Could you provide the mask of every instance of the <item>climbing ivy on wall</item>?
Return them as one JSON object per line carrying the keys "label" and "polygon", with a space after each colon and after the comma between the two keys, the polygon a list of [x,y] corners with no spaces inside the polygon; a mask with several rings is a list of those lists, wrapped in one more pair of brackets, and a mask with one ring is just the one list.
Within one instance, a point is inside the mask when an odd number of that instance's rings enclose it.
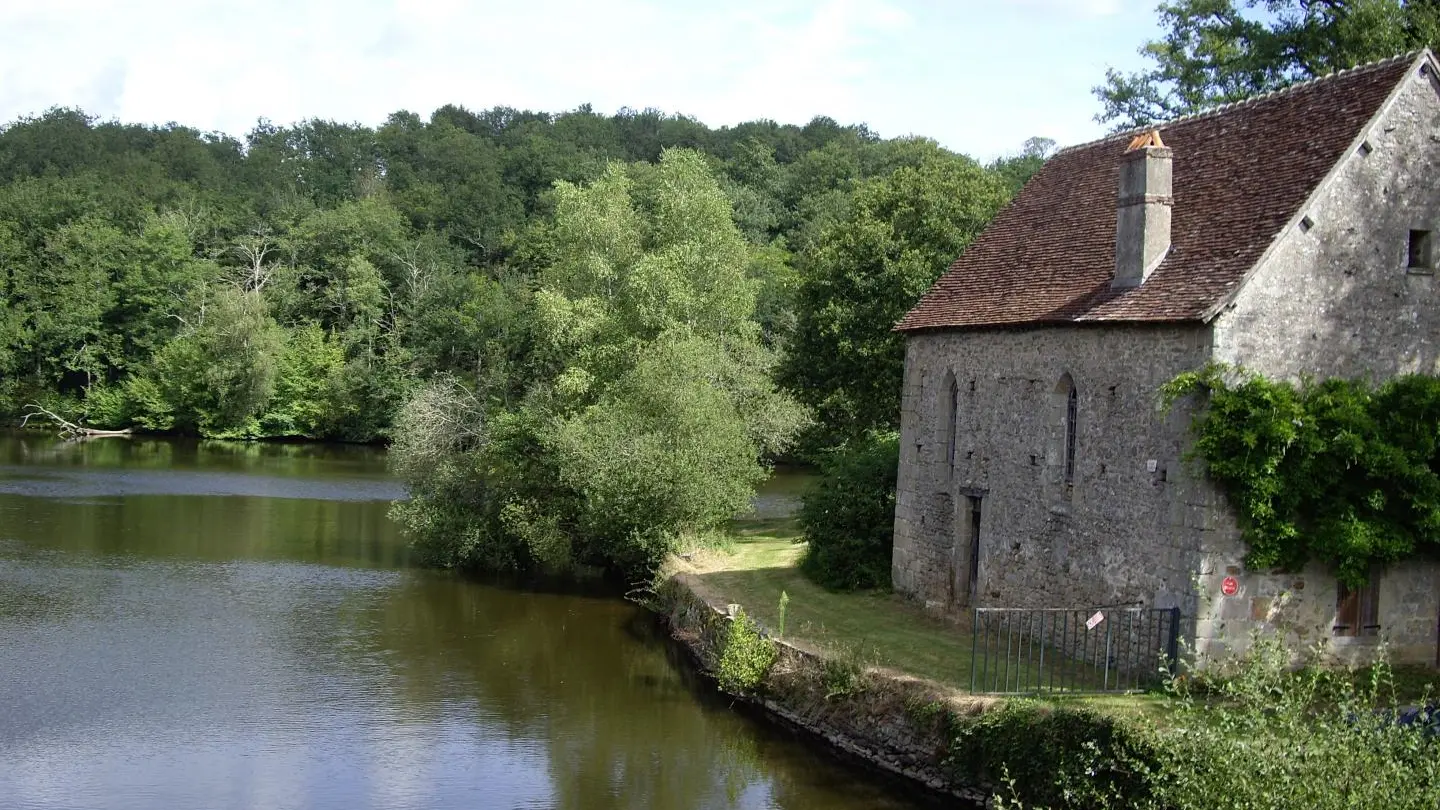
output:
{"label": "climbing ivy on wall", "polygon": [[1396,377],[1376,387],[1362,381],[1337,379],[1293,385],[1215,363],[1197,371],[1183,373],[1161,388],[1166,407],[1189,394],[1205,397],[1192,425],[1197,438],[1191,453],[1222,488],[1240,517],[1249,566],[1294,568],[1313,558],[1331,564],[1345,583],[1361,586],[1371,565],[1440,552],[1440,378],[1418,375]]}

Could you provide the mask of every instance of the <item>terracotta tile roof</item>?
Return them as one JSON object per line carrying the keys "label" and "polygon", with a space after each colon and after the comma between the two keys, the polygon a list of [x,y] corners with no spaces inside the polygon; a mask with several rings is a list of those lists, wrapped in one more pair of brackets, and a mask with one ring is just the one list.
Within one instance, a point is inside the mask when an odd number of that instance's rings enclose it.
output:
{"label": "terracotta tile roof", "polygon": [[1411,54],[1324,77],[1210,112],[1145,129],[1158,129],[1173,154],[1172,245],[1167,257],[1140,287],[1111,290],[1114,261],[1118,173],[1123,153],[1138,129],[1058,152],[897,325],[896,330],[1095,321],[1181,321],[1202,319],[1236,290],[1244,278],[1412,67],[1430,56]]}

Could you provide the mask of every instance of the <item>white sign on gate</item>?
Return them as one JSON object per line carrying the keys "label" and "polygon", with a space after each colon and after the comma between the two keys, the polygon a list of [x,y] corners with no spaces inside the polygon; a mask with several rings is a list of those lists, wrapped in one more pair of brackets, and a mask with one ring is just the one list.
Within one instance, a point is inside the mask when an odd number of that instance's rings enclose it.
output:
{"label": "white sign on gate", "polygon": [[1086,623],[1087,630],[1092,630],[1102,622],[1104,621],[1105,617],[1102,611],[1098,611],[1088,619]]}

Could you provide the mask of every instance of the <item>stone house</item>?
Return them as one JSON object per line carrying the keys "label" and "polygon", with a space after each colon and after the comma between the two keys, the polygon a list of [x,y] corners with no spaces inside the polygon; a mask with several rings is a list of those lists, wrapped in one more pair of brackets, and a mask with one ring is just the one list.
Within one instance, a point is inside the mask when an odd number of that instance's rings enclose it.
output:
{"label": "stone house", "polygon": [[1239,529],[1222,493],[1183,455],[1191,439],[1187,408],[1159,409],[1157,390],[1179,373],[1219,360],[1276,378],[1383,377],[1408,372],[1440,373],[1440,291],[1435,274],[1440,248],[1440,66],[1428,51],[1352,69],[1209,112],[1063,150],[1053,157],[895,328],[907,336],[893,570],[894,587],[942,611],[972,606],[1081,608],[1126,603],[1182,609],[1186,634],[1203,661],[1243,646],[1252,628],[1282,627],[1302,646],[1324,640],[1338,658],[1364,657],[1385,636],[1394,660],[1440,664],[1440,563],[1421,560],[1377,570],[1366,588],[1348,592],[1318,563],[1297,572],[1245,570]]}

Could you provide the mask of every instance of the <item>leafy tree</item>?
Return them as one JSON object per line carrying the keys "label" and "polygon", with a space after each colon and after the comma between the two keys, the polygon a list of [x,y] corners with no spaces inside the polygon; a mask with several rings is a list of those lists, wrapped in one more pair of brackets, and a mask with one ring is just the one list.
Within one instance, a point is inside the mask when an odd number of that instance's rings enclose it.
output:
{"label": "leafy tree", "polygon": [[881,434],[868,434],[823,457],[820,478],[803,496],[799,519],[808,545],[800,567],[810,578],[828,588],[840,590],[889,587],[897,478],[899,462],[899,434],[889,432]]}
{"label": "leafy tree", "polygon": [[464,246],[481,262],[498,251],[503,233],[521,222],[523,193],[505,183],[502,174],[504,155],[494,143],[443,121],[425,125],[411,113],[394,115],[378,133],[380,149],[386,168],[386,185],[394,204],[417,229],[435,229]]}
{"label": "leafy tree", "polygon": [[[544,262],[532,308],[534,345],[521,373],[522,402],[466,421],[487,426],[481,439],[443,459],[415,467],[405,453],[427,452],[406,417],[396,446],[402,469],[411,469],[419,499],[400,511],[409,526],[440,558],[460,565],[593,563],[633,572],[653,564],[682,532],[713,526],[742,507],[765,471],[761,458],[784,447],[801,422],[801,410],[774,389],[769,373],[774,357],[760,345],[755,312],[755,286],[747,274],[749,248],[731,220],[731,205],[699,153],[670,150],[653,171],[630,171],[615,163],[591,186],[557,185],[555,220],[545,232]],[[426,388],[412,405],[446,413],[458,399],[454,391],[442,399]],[[453,485],[467,490],[468,519],[434,495]]]}
{"label": "leafy tree", "polygon": [[833,438],[862,435],[866,430],[893,428],[898,425],[904,342],[891,328],[984,227],[1009,197],[1004,181],[965,158],[933,159],[917,168],[903,167],[886,178],[870,181],[856,192],[850,214],[825,229],[819,243],[804,252],[801,262],[803,278],[798,291],[798,325],[783,375],[788,385],[802,401],[816,409],[821,427]]}
{"label": "leafy tree", "polygon": [[1275,89],[1299,81],[1418,48],[1440,45],[1440,5],[1430,0],[1174,0],[1158,6],[1163,38],[1148,43],[1139,51],[1153,63],[1148,69],[1128,74],[1108,69],[1105,83],[1094,89],[1104,108],[1096,119],[1121,129],[1185,115]]}
{"label": "leafy tree", "polygon": [[162,430],[176,429],[212,436],[254,436],[260,432],[257,418],[273,393],[284,337],[261,296],[226,286],[212,289],[191,319],[191,325],[157,354],[149,374],[131,378],[129,392],[136,405],[138,422],[148,428]]}
{"label": "leafy tree", "polygon": [[344,202],[371,196],[379,188],[380,160],[376,133],[368,127],[314,119],[284,131],[283,136],[293,153],[305,156],[297,165],[300,190],[321,207],[332,207]]}
{"label": "leafy tree", "polygon": [[345,408],[340,387],[345,361],[343,347],[317,324],[309,323],[285,333],[284,344],[276,363],[273,389],[264,413],[259,419],[261,431],[268,436],[332,437],[339,434],[336,423],[337,417]]}
{"label": "leafy tree", "polygon": [[106,328],[105,316],[116,304],[116,290],[112,282],[119,271],[118,245],[124,235],[97,218],[88,217],[55,229],[41,254],[17,265],[11,280],[11,297],[19,301],[35,374],[45,381],[73,386],[103,380],[107,369],[117,357],[116,335]]}
{"label": "leafy tree", "polygon": [[1053,153],[1056,145],[1053,139],[1041,137],[1033,137],[1026,140],[1019,154],[1014,156],[999,159],[990,164],[989,169],[1000,177],[1008,187],[1012,195],[1017,194]]}
{"label": "leafy tree", "polygon": [[711,382],[729,376],[735,360],[715,343],[697,335],[671,332],[641,347],[639,361],[605,389],[596,404],[556,423],[549,438],[556,454],[561,481],[580,494],[579,529],[594,540],[598,557],[633,570],[659,559],[679,532],[714,526],[742,510],[769,471],[757,461],[761,451],[741,409],[745,392],[733,392]]}
{"label": "leafy tree", "polygon": [[25,177],[37,177],[47,175],[72,175],[97,164],[100,152],[100,144],[92,129],[96,119],[79,110],[55,107],[36,117],[22,118],[6,126],[0,139],[0,181],[10,182]]}
{"label": "leafy tree", "polygon": [[[556,261],[540,275],[543,288],[536,302],[542,349],[556,359],[552,388],[562,416],[555,434],[561,480],[582,491],[580,520],[598,538],[613,545],[603,556],[633,565],[613,544],[643,537],[645,545],[657,543],[680,531],[712,525],[739,509],[764,471],[758,459],[783,447],[799,423],[799,409],[775,392],[766,372],[774,360],[759,344],[754,314],[755,288],[746,271],[750,252],[732,222],[730,206],[698,153],[669,150],[649,183],[636,183],[617,165],[589,189],[561,185],[556,218]],[[650,499],[665,498],[668,508]]]}
{"label": "leafy tree", "polygon": [[201,288],[220,274],[214,262],[195,257],[195,249],[180,216],[151,217],[135,236],[118,235],[116,243],[108,246],[112,258],[122,262],[112,276],[117,301],[105,317],[107,331],[120,339],[112,366],[117,369],[144,364],[174,336],[183,322],[177,314],[184,311]]}
{"label": "leafy tree", "polygon": [[843,216],[854,186],[863,179],[859,144],[837,140],[827,143],[824,147],[807,152],[786,170],[779,197],[786,215],[782,218],[782,231],[793,234],[792,243],[800,249],[819,239],[823,230]]}
{"label": "leafy tree", "polygon": [[398,416],[390,458],[393,469],[406,483],[410,498],[393,503],[390,514],[404,528],[430,564],[445,567],[464,566],[497,570],[512,569],[521,566],[523,546],[517,547],[497,531],[499,513],[484,463],[492,442],[483,403],[455,379],[441,375],[418,387]]}
{"label": "leafy tree", "polygon": [[721,184],[732,201],[734,220],[748,240],[755,244],[768,244],[777,235],[783,212],[779,195],[783,178],[782,170],[775,160],[773,147],[753,139],[736,145],[731,158],[723,163],[724,172],[721,176]]}
{"label": "leafy tree", "polygon": [[794,263],[794,255],[782,246],[782,239],[774,243],[752,249],[748,267],[751,279],[757,284],[755,318],[761,327],[763,340],[767,346],[780,347],[787,346],[796,328],[795,299],[802,279]]}
{"label": "leafy tree", "polygon": [[290,228],[283,242],[289,260],[278,267],[275,280],[265,293],[276,305],[277,315],[286,322],[314,321],[332,329],[373,329],[384,315],[389,297],[389,282],[402,274],[394,258],[402,252],[407,238],[406,224],[398,211],[384,199],[373,198],[318,210]]}

